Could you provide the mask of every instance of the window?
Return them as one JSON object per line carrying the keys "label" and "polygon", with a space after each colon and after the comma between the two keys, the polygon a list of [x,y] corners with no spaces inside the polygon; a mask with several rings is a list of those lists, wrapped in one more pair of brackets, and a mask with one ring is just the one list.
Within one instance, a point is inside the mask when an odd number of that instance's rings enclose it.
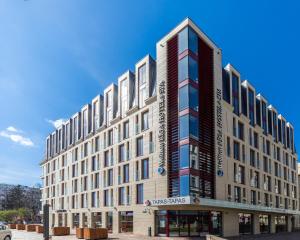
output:
{"label": "window", "polygon": [[230,157],[231,153],[231,146],[230,137],[227,137],[227,157]]}
{"label": "window", "polygon": [[254,120],[254,103],[255,105],[254,100],[254,92],[250,89],[248,89],[248,93],[249,109],[249,115],[250,123],[253,127],[255,123]]}
{"label": "window", "polygon": [[266,113],[267,115],[266,110],[267,112],[266,105],[266,104],[263,100],[261,105],[262,109],[262,127],[264,131],[264,134],[267,134],[267,118]]}
{"label": "window", "polygon": [[181,146],[180,147],[180,166],[181,170],[183,168],[189,168],[190,163],[189,162],[189,145],[183,145]]}
{"label": "window", "polygon": [[99,164],[97,159],[96,156],[93,156],[92,159],[92,171],[100,170],[99,169]]}
{"label": "window", "polygon": [[145,106],[145,101],[147,97],[146,85],[146,64],[145,64],[140,67],[139,67],[138,71],[139,83],[139,106],[141,107]]}
{"label": "window", "polygon": [[125,161],[126,156],[125,155],[125,148],[124,144],[123,144],[119,146],[119,162],[121,162]]}
{"label": "window", "polygon": [[125,203],[125,187],[120,187],[118,192],[119,194],[118,193],[119,197],[119,205],[124,205]]}
{"label": "window", "polygon": [[239,138],[240,140],[244,140],[244,124],[240,122],[238,122],[238,130]]}
{"label": "window", "polygon": [[113,184],[113,169],[109,169],[108,172],[108,183],[107,181],[108,185],[108,186],[112,186]]}
{"label": "window", "polygon": [[178,65],[178,78],[179,82],[183,81],[187,79],[194,80],[192,81],[198,82],[198,64],[196,60],[192,57],[190,56],[186,56],[179,60]]}
{"label": "window", "polygon": [[179,54],[188,49],[194,53],[197,54],[198,52],[198,39],[197,35],[192,28],[188,27],[185,27],[178,35],[178,52]]}
{"label": "window", "polygon": [[199,128],[198,119],[195,117],[191,115],[187,114],[187,115],[180,116],[180,139],[182,139],[186,138],[190,136],[193,137],[198,138],[198,134]]}
{"label": "window", "polygon": [[223,89],[223,98],[226,102],[230,104],[230,82],[229,75],[227,71],[223,69],[222,74],[223,74],[222,81],[223,85],[222,83]]}
{"label": "window", "polygon": [[251,149],[250,150],[250,165],[254,167],[255,167],[256,162],[255,157],[255,151]]}
{"label": "window", "polygon": [[247,105],[248,107],[247,100],[247,88],[243,86],[241,86],[241,99],[242,113],[246,116],[248,116],[248,112]]}
{"label": "window", "polygon": [[98,152],[99,150],[99,137],[96,137],[95,140],[95,152]]}
{"label": "window", "polygon": [[239,91],[240,85],[238,76],[237,76],[234,74],[232,74],[232,93],[233,103],[234,111],[233,112],[238,115],[239,115],[240,112],[239,107]]}
{"label": "window", "polygon": [[137,138],[136,143],[137,144],[136,147],[136,154],[137,158],[139,156],[143,156],[143,137],[139,137],[141,138]]}
{"label": "window", "polygon": [[109,151],[105,151],[104,154],[104,165],[105,167],[109,166],[110,162],[109,155]]}
{"label": "window", "polygon": [[255,131],[254,134],[254,147],[257,149],[259,149],[258,139],[258,135]]}
{"label": "window", "polygon": [[136,203],[139,204],[143,204],[144,202],[144,195],[143,188],[143,184],[137,184],[136,189],[137,193],[136,198]]}
{"label": "window", "polygon": [[234,188],[234,198],[235,202],[241,202],[241,188],[236,186]]}
{"label": "window", "polygon": [[234,159],[236,160],[240,160],[240,146],[238,142],[234,141]]}
{"label": "window", "polygon": [[144,64],[140,67],[139,67],[138,71],[139,81],[141,85],[146,83],[146,64]]}
{"label": "window", "polygon": [[260,127],[261,125],[261,104],[260,100],[256,98],[256,122]]}
{"label": "window", "polygon": [[180,178],[180,196],[186,196],[190,195],[190,176],[188,175],[181,175]]}
{"label": "window", "polygon": [[142,171],[141,178],[144,179],[148,179],[149,177],[149,161],[148,159],[144,159],[143,161],[142,159]]}
{"label": "window", "polygon": [[142,115],[142,130],[147,130],[149,127],[148,114],[149,116],[148,110],[146,113],[145,111]]}
{"label": "window", "polygon": [[199,104],[198,95],[198,90],[192,86],[190,85],[185,85],[179,89],[179,111],[181,111],[187,108],[189,108],[195,111],[198,111],[198,102]]}
{"label": "window", "polygon": [[124,122],[123,127],[123,139],[125,139],[129,138],[129,121],[125,121],[127,122]]}
{"label": "window", "polygon": [[120,98],[121,112],[121,116],[124,117],[128,109],[128,81],[129,80],[125,79],[121,81],[120,86],[121,84],[120,94],[121,94]]}
{"label": "window", "polygon": [[108,146],[111,146],[113,143],[113,130],[111,130],[113,129],[109,130],[108,135]]}
{"label": "window", "polygon": [[123,165],[123,183],[128,183],[129,181],[129,164],[125,164],[127,165]]}
{"label": "window", "polygon": [[104,206],[109,206],[110,205],[109,196],[109,190],[104,190]]}

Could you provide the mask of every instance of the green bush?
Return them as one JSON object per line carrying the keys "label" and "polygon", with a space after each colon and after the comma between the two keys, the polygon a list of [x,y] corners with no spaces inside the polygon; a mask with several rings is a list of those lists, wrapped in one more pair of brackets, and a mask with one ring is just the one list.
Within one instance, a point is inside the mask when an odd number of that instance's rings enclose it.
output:
{"label": "green bush", "polygon": [[33,213],[32,210],[24,208],[19,208],[21,209],[8,210],[0,211],[0,221],[9,222],[15,222],[17,219],[22,220],[29,219],[31,218]]}

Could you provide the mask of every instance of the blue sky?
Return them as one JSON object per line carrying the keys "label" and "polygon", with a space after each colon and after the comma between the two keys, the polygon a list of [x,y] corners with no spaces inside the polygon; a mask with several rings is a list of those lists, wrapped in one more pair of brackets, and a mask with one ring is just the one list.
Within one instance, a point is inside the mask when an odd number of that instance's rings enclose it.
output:
{"label": "blue sky", "polygon": [[296,145],[300,150],[300,132],[299,93],[300,81],[298,72],[300,52],[299,48],[300,36],[299,18],[300,6],[296,1],[233,1],[178,1],[174,0],[150,1],[125,1],[45,0],[41,1],[33,0],[1,0],[0,6],[0,182],[31,185],[40,181],[39,176],[41,172],[39,167],[44,151],[44,139],[53,129],[51,121],[68,118],[99,93],[110,83],[128,69],[133,69],[135,63],[149,52],[155,58],[155,44],[160,39],[187,16],[188,16],[222,48],[224,65],[230,62],[240,71],[243,79],[247,79],[294,125],[296,133]]}

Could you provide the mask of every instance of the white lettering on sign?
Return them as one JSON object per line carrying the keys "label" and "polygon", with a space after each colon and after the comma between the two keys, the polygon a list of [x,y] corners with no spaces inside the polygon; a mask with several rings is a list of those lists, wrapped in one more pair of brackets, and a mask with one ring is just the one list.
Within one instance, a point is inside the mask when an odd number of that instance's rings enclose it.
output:
{"label": "white lettering on sign", "polygon": [[189,197],[191,196],[186,196],[184,197],[177,197],[160,199],[146,200],[145,203],[146,206],[156,206],[173,205],[184,205],[195,204],[199,204],[200,202],[199,198]]}
{"label": "white lettering on sign", "polygon": [[216,128],[217,134],[217,175],[221,177],[224,175],[223,168],[223,131],[222,126],[223,128],[222,115],[222,93],[221,89],[217,89],[216,95],[217,99],[216,109],[217,121],[217,130]]}
{"label": "white lettering on sign", "polygon": [[159,128],[158,132],[159,146],[159,166],[158,170],[159,174],[163,175],[165,171],[166,151],[166,83],[164,79],[159,85]]}

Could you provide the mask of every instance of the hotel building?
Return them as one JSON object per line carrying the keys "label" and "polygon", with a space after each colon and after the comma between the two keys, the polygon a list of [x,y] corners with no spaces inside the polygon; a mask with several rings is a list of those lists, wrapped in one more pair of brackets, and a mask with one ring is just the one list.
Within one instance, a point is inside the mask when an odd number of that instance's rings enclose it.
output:
{"label": "hotel building", "polygon": [[242,234],[272,233],[282,231],[291,231],[295,225],[295,215],[299,214],[298,180],[297,173],[297,158],[294,141],[294,127],[246,80],[242,80],[240,73],[230,64],[222,68],[222,50],[200,30],[190,19],[186,19],[156,44],[157,60],[148,55],[140,60],[133,71],[128,70],[118,78],[118,85],[112,84],[104,90],[104,94],[98,96],[47,137],[45,159],[41,162],[43,183],[42,192],[42,204],[51,204],[50,219],[50,226],[89,227],[105,227],[114,233],[131,232],[138,234],[157,236],[201,236],[208,233],[224,236],[234,236]]}

